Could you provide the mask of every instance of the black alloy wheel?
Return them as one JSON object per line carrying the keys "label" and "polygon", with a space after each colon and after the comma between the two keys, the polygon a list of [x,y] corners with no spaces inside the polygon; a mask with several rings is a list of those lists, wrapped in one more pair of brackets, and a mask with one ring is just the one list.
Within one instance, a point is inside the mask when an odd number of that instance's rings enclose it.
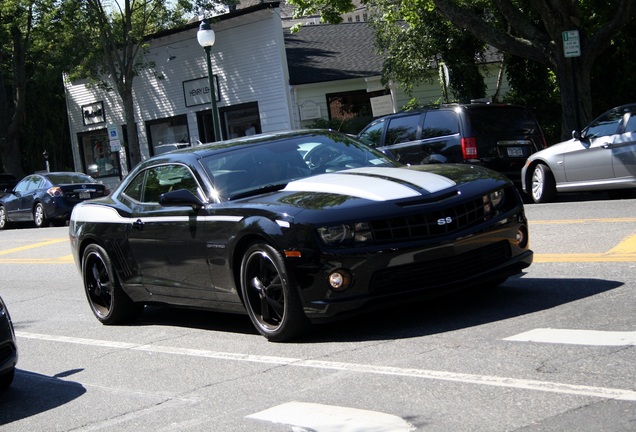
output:
{"label": "black alloy wheel", "polygon": [[282,256],[271,246],[265,243],[255,243],[249,247],[244,255],[241,266],[241,287],[243,300],[249,316],[257,330],[269,340],[278,342],[287,341],[299,335],[305,331],[309,323],[303,311],[295,283],[287,272]]}
{"label": "black alloy wheel", "polygon": [[90,306],[97,319],[105,325],[121,324],[133,321],[138,318],[143,309],[143,305],[134,303],[122,289],[114,272],[110,258],[104,248],[96,244],[88,245],[83,253],[82,266],[82,274],[86,295]]}

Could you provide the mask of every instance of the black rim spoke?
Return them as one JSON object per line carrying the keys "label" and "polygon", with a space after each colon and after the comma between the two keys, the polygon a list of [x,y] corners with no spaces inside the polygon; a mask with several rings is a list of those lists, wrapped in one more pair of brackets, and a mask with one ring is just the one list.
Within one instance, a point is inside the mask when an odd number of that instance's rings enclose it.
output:
{"label": "black rim spoke", "polygon": [[261,252],[253,255],[248,264],[249,285],[253,290],[253,294],[247,300],[250,304],[253,312],[263,326],[267,327],[271,330],[275,329],[280,325],[284,312],[284,294],[281,276],[274,264],[266,254]]}

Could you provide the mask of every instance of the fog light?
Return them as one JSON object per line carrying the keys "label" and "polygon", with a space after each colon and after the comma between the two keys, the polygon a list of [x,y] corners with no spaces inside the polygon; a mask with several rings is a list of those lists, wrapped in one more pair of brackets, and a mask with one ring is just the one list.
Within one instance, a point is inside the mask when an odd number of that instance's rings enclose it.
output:
{"label": "fog light", "polygon": [[516,241],[519,247],[524,248],[528,245],[528,232],[527,227],[523,226],[521,226],[518,230],[516,234]]}
{"label": "fog light", "polygon": [[329,274],[328,279],[330,285],[333,290],[338,291],[343,291],[347,289],[350,285],[351,281],[351,277],[348,271],[341,269],[339,269]]}

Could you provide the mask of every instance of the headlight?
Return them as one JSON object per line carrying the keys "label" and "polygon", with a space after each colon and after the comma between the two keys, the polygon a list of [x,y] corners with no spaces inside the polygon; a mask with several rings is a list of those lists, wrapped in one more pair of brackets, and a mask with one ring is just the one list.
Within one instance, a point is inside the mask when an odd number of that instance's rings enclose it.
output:
{"label": "headlight", "polygon": [[490,201],[495,208],[499,207],[500,205],[503,201],[504,195],[503,190],[499,190],[489,194],[490,200]]}
{"label": "headlight", "polygon": [[486,219],[493,217],[501,206],[504,201],[504,189],[499,190],[495,191],[483,196],[483,205],[484,215]]}
{"label": "headlight", "polygon": [[347,224],[343,224],[318,228],[318,233],[323,243],[330,245],[342,245],[367,242],[373,239],[372,233],[367,222],[357,222],[359,223]]}

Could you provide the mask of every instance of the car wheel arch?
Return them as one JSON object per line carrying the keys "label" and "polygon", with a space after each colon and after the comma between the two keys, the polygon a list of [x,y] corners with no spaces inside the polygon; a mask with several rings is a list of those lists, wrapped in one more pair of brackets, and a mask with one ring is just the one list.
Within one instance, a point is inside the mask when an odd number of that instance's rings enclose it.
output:
{"label": "car wheel arch", "polygon": [[240,238],[233,244],[230,247],[230,251],[228,260],[234,284],[238,294],[243,302],[242,293],[240,288],[241,280],[241,266],[244,254],[250,246],[256,243],[266,243],[278,250],[279,249],[271,239],[261,234],[253,233],[249,233]]}
{"label": "car wheel arch", "polygon": [[528,164],[525,174],[525,188],[524,192],[531,196],[532,192],[532,179],[533,173],[537,165],[541,164],[545,165],[549,168],[549,164],[545,161],[541,159],[534,159]]}

